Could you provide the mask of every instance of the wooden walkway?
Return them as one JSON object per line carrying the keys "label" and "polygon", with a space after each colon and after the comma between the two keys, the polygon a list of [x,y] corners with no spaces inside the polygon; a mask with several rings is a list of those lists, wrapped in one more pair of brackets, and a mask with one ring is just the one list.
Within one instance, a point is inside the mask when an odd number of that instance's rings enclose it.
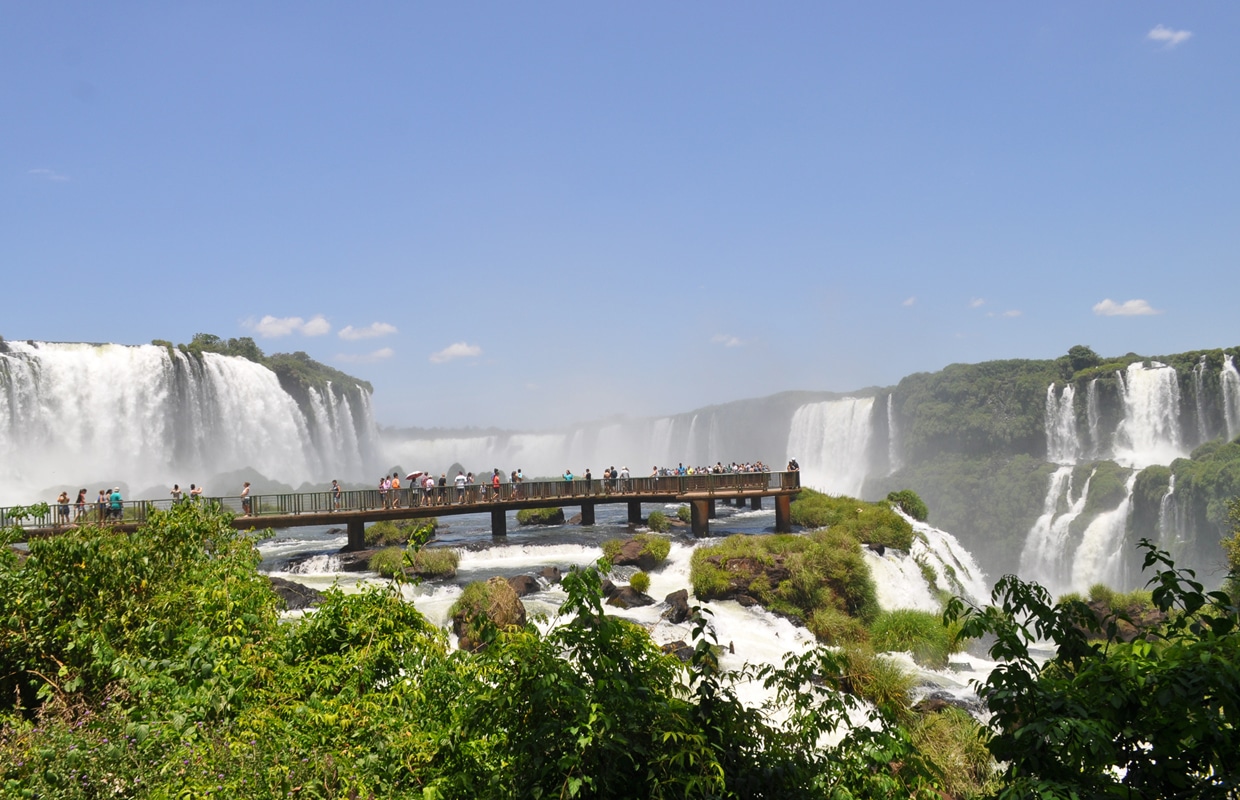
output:
{"label": "wooden walkway", "polygon": [[[642,503],[687,503],[690,508],[694,535],[707,535],[717,502],[748,503],[751,508],[761,509],[763,498],[774,498],[777,531],[790,531],[790,502],[800,489],[799,472],[752,472],[633,478],[625,480],[561,480],[502,483],[497,493],[488,485],[472,484],[459,491],[454,485],[430,490],[405,488],[385,496],[377,490],[342,491],[338,498],[332,491],[250,496],[252,515],[244,515],[240,496],[202,498],[199,502],[216,503],[235,514],[233,524],[238,530],[330,525],[344,526],[348,533],[348,549],[364,549],[364,527],[367,522],[490,513],[493,536],[506,536],[507,511],[536,508],[580,506],[583,526],[595,523],[596,505],[627,503],[629,522],[642,522]],[[103,523],[130,532],[145,522],[151,512],[170,508],[172,500],[124,502],[119,519],[105,514],[91,502],[80,519],[71,505],[68,516],[61,516],[58,506],[0,508],[0,526],[21,526],[27,538],[58,534],[79,525]]]}

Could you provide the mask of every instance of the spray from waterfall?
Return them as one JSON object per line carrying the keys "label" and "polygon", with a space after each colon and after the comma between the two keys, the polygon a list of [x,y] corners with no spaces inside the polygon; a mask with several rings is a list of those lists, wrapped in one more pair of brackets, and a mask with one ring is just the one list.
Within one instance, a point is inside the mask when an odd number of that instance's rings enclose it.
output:
{"label": "spray from waterfall", "polygon": [[801,467],[802,484],[830,493],[860,496],[870,468],[870,449],[874,397],[858,398],[849,397],[804,405],[797,409],[792,419],[788,440],[788,458],[797,458]]}

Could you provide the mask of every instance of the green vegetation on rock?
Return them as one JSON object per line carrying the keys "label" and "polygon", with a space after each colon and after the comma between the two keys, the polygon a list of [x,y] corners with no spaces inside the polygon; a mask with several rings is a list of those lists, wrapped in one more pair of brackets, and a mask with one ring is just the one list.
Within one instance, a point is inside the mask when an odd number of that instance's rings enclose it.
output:
{"label": "green vegetation on rock", "polygon": [[671,529],[671,524],[666,515],[660,511],[654,511],[649,514],[647,521],[647,525],[650,530],[661,533],[666,532]]}
{"label": "green vegetation on rock", "polygon": [[692,518],[692,513],[690,505],[682,505],[677,508],[676,513],[677,519],[686,524],[691,524]]}
{"label": "green vegetation on rock", "polygon": [[912,543],[913,531],[911,525],[891,509],[887,503],[872,503],[845,496],[829,496],[810,489],[802,489],[791,505],[790,519],[793,523],[808,528],[830,527],[839,532],[846,533],[858,542],[882,545],[908,551]]}
{"label": "green vegetation on rock", "polygon": [[910,652],[917,663],[933,668],[941,669],[947,666],[949,656],[960,649],[951,630],[945,627],[939,614],[909,609],[898,609],[879,613],[869,627],[871,644],[877,651]]}
{"label": "green vegetation on rock", "polygon": [[552,525],[563,524],[565,520],[563,508],[551,508],[520,509],[517,513],[517,522],[522,525]]}
{"label": "green vegetation on rock", "polygon": [[629,585],[636,591],[644,594],[649,589],[650,583],[650,577],[646,572],[639,571],[630,576]]}

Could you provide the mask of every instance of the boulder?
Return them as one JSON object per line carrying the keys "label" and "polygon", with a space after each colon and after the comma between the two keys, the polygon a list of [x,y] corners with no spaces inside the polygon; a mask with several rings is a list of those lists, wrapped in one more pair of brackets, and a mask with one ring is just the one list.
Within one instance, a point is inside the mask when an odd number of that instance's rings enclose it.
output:
{"label": "boulder", "polygon": [[689,618],[690,614],[687,589],[681,589],[670,594],[665,598],[668,608],[662,613],[661,617],[674,624],[685,623]]}
{"label": "boulder", "polygon": [[504,577],[495,576],[486,581],[483,606],[471,608],[458,607],[452,618],[453,629],[458,638],[459,649],[471,651],[480,649],[484,644],[478,636],[484,626],[480,624],[479,616],[483,617],[497,628],[502,629],[525,626],[526,614],[524,606],[512,587]]}
{"label": "boulder", "polygon": [[537,574],[551,585],[558,585],[562,579],[562,572],[557,566],[549,566],[544,568]]}
{"label": "boulder", "polygon": [[689,663],[692,659],[694,652],[694,648],[682,640],[679,640],[662,645],[661,650],[667,654],[673,655],[684,663]]}
{"label": "boulder", "polygon": [[300,610],[316,606],[321,602],[323,595],[320,591],[285,579],[273,576],[267,576],[273,589],[284,601],[287,610]]}
{"label": "boulder", "polygon": [[508,582],[515,592],[518,597],[523,597],[538,591],[542,588],[535,577],[528,575],[518,575],[507,578]]}
{"label": "boulder", "polygon": [[655,600],[647,595],[639,592],[631,586],[618,587],[608,598],[606,604],[624,609],[655,604]]}
{"label": "boulder", "polygon": [[637,539],[629,539],[622,544],[618,553],[611,559],[613,564],[620,566],[635,566],[640,570],[648,572],[654,570],[659,564],[655,557],[647,551],[645,542]]}

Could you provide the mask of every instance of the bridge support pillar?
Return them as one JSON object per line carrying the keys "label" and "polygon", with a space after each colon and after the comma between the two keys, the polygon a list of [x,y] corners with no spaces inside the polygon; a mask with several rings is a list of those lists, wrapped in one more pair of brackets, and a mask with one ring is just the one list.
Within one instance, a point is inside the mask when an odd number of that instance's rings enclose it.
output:
{"label": "bridge support pillar", "polygon": [[705,536],[709,534],[709,518],[714,515],[710,513],[713,508],[713,500],[694,500],[690,501],[692,533],[696,536]]}
{"label": "bridge support pillar", "polygon": [[595,525],[595,502],[583,502],[581,506],[581,525]]}
{"label": "bridge support pillar", "polygon": [[631,524],[640,524],[642,521],[642,506],[641,502],[636,502],[630,501],[628,504],[628,522]]}
{"label": "bridge support pillar", "polygon": [[791,533],[790,509],[791,497],[788,495],[775,495],[776,524],[775,528],[776,532],[785,533]]}
{"label": "bridge support pillar", "polygon": [[750,499],[750,510],[762,510],[762,496],[756,496],[751,498]]}
{"label": "bridge support pillar", "polygon": [[364,535],[365,525],[362,520],[351,520],[347,522],[347,544],[345,549],[348,551],[359,551],[365,549],[365,540]]}
{"label": "bridge support pillar", "polygon": [[491,528],[493,537],[506,537],[506,514],[504,510],[500,509],[495,509],[491,511]]}
{"label": "bridge support pillar", "polygon": [[708,501],[707,500],[708,518],[712,519],[716,518],[717,511],[716,500],[712,499]]}

